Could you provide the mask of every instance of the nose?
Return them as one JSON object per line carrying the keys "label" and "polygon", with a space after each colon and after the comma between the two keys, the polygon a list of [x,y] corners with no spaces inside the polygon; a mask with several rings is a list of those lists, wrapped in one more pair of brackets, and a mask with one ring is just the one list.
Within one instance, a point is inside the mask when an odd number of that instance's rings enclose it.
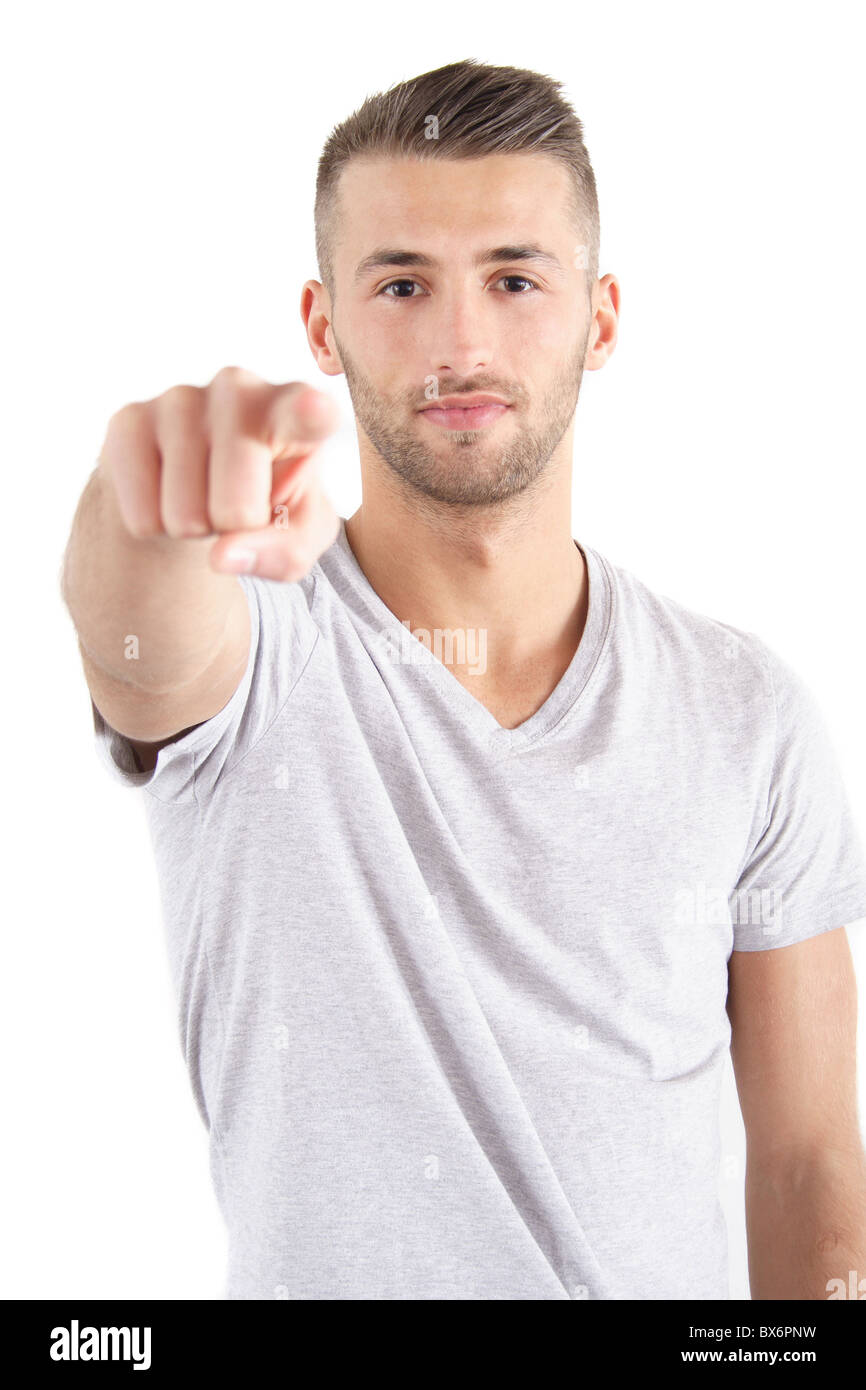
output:
{"label": "nose", "polygon": [[441,301],[433,328],[434,334],[431,356],[433,373],[449,373],[461,378],[468,378],[479,371],[489,369],[494,356],[490,328],[484,304],[465,291]]}

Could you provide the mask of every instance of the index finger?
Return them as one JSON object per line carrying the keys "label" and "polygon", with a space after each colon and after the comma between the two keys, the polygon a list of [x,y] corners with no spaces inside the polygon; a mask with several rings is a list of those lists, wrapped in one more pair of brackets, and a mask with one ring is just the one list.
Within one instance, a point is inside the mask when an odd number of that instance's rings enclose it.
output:
{"label": "index finger", "polygon": [[332,433],[339,423],[339,413],[336,403],[330,396],[304,383],[291,383],[276,394],[269,406],[265,423],[265,435],[274,459],[287,459],[311,452],[311,448]]}
{"label": "index finger", "polygon": [[236,367],[220,370],[208,389],[208,427],[210,439],[210,459],[208,477],[208,511],[213,528],[220,532],[255,528],[267,525],[271,514],[270,500],[276,463],[308,454],[333,427],[335,408],[323,394],[301,382],[276,386]]}

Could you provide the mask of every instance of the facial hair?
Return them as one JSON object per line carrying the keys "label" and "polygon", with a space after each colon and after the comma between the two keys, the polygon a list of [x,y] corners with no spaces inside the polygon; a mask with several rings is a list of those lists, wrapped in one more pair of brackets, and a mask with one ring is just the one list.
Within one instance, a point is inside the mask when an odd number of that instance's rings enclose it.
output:
{"label": "facial hair", "polygon": [[532,419],[528,394],[519,384],[480,376],[462,386],[449,384],[447,395],[481,392],[497,393],[510,402],[519,426],[504,447],[490,443],[484,430],[442,432],[445,450],[430,449],[419,436],[417,412],[423,401],[416,387],[391,398],[380,393],[358,367],[334,335],[356,418],[387,467],[409,489],[437,502],[459,507],[489,507],[503,504],[538,483],[571,422],[576,407],[582,378],[586,337],[550,383]]}

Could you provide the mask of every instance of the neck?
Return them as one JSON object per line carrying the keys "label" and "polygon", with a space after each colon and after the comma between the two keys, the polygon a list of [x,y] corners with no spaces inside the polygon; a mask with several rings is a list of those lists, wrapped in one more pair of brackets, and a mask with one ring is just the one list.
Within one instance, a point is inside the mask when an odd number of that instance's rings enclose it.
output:
{"label": "neck", "polygon": [[[504,713],[512,692],[518,692],[514,720],[518,722],[546,699],[573,658],[585,625],[588,591],[585,563],[571,535],[570,432],[537,487],[496,508],[455,508],[414,495],[406,496],[395,486],[380,459],[362,458],[363,502],[346,523],[347,539],[365,576],[387,607],[414,632],[415,628],[483,632],[487,656],[485,673],[471,677],[471,689],[489,704],[498,700]],[[466,673],[455,668],[454,674],[462,681]]]}

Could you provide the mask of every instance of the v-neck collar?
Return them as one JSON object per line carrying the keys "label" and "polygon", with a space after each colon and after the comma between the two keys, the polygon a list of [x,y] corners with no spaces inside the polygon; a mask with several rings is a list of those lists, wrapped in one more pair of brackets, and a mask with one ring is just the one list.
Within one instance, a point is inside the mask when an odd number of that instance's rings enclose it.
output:
{"label": "v-neck collar", "polygon": [[[432,680],[451,707],[455,708],[492,751],[511,752],[534,743],[551,731],[575,704],[587,684],[605,645],[612,615],[612,583],[603,557],[588,545],[574,539],[586,562],[588,586],[588,609],[583,634],[571,662],[550,695],[536,712],[512,730],[505,727],[458,679],[436,655],[410,634],[407,640],[414,642],[412,668]],[[318,567],[347,606],[356,613],[360,603],[364,616],[396,651],[406,648],[407,628],[377,594],[361,568],[348,541],[345,518],[340,518],[340,529],[332,546],[319,558]]]}

